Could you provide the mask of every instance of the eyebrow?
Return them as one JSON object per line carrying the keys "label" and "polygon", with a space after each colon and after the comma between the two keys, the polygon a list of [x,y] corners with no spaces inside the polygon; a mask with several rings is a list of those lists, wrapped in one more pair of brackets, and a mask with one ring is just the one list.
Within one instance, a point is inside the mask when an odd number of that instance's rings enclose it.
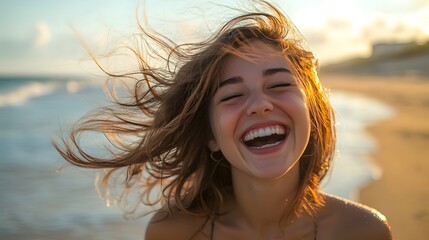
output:
{"label": "eyebrow", "polygon": [[[264,70],[262,74],[264,77],[273,75],[280,72],[290,73],[292,74],[291,70],[290,70],[286,68],[272,68]],[[219,88],[220,88],[226,85],[235,84],[243,82],[243,80],[241,77],[237,76],[226,79],[219,84]]]}
{"label": "eyebrow", "polygon": [[238,77],[232,77],[227,79],[223,81],[219,84],[219,88],[220,88],[226,85],[234,84],[243,82],[243,79],[242,78],[237,76]]}
{"label": "eyebrow", "polygon": [[263,71],[263,76],[269,76],[277,73],[280,72],[292,73],[291,70],[290,70],[286,68],[270,68],[272,69],[267,69]]}

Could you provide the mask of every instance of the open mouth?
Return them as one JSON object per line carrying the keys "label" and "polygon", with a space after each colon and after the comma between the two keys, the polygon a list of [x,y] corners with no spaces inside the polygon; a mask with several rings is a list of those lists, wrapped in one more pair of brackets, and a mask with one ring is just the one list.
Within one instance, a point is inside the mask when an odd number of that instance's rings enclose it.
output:
{"label": "open mouth", "polygon": [[245,133],[242,138],[244,144],[248,147],[256,149],[260,149],[275,146],[279,144],[286,139],[287,134],[288,130],[284,126],[280,125],[273,125],[271,126],[263,127],[261,128],[253,129]]}

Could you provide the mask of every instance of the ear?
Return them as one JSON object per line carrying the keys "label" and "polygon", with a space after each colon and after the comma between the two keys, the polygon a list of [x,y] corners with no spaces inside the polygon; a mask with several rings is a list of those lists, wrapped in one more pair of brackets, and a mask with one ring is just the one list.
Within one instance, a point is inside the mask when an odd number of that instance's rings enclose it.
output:
{"label": "ear", "polygon": [[209,140],[208,145],[209,149],[213,152],[214,152],[220,151],[220,148],[217,143],[215,139],[211,139],[213,140]]}

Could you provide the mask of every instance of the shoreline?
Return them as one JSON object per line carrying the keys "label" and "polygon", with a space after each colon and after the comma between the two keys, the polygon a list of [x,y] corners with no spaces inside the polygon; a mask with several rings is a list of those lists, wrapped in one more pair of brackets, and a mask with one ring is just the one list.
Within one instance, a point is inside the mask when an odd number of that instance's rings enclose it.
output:
{"label": "shoreline", "polygon": [[389,118],[380,120],[366,128],[367,132],[375,139],[377,146],[376,150],[370,154],[371,161],[381,168],[382,172],[381,178],[372,182],[358,190],[358,198],[360,202],[376,209],[386,216],[393,233],[394,239],[412,239],[421,240],[426,239],[429,234],[429,179],[429,163],[426,159],[429,155],[429,76],[398,76],[394,77],[376,76],[355,76],[322,74],[320,78],[326,88],[360,94],[377,100],[395,109],[395,115]]}
{"label": "shoreline", "polygon": [[381,176],[381,168],[372,162],[369,157],[377,148],[375,138],[367,131],[367,127],[393,116],[395,112],[393,108],[376,99],[348,91],[336,89],[330,92],[329,97],[335,110],[336,139],[337,141],[335,155],[327,177],[321,183],[322,190],[338,196],[353,200],[358,201],[358,193],[361,187],[377,179]]}

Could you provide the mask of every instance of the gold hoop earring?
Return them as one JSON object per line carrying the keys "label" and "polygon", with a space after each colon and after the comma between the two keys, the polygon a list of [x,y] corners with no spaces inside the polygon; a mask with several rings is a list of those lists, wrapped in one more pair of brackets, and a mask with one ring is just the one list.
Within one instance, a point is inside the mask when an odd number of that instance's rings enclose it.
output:
{"label": "gold hoop earring", "polygon": [[[221,154],[222,156],[219,158],[217,158],[213,155],[218,152],[212,152],[210,154],[210,158],[217,163],[220,163],[223,159],[223,155]],[[219,152],[222,153],[220,151]]]}

